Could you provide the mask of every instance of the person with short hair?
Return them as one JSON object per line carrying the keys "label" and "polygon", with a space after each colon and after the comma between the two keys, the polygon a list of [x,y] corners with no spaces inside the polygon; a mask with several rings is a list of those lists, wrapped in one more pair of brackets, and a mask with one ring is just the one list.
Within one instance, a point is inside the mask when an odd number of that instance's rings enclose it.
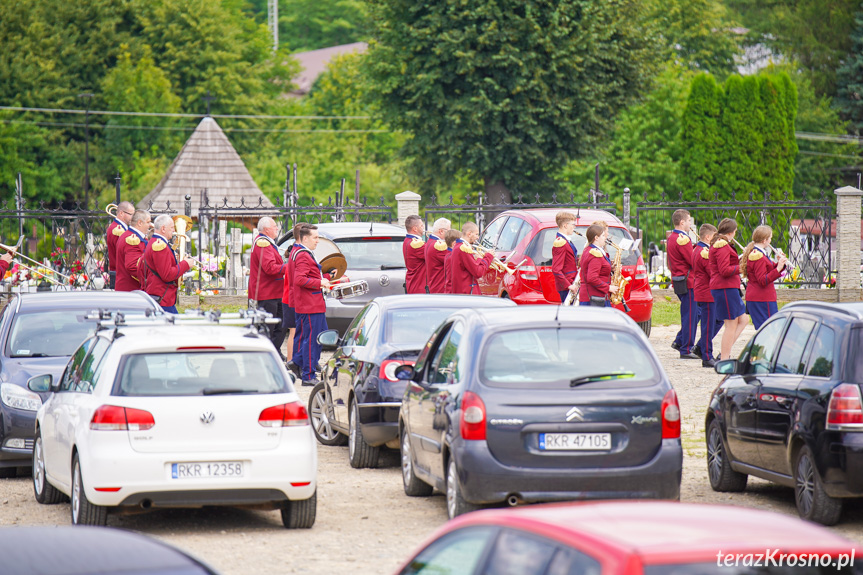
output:
{"label": "person with short hair", "polygon": [[447,247],[447,251],[445,257],[444,267],[445,277],[445,289],[444,293],[449,294],[453,294],[452,282],[453,272],[452,263],[453,259],[452,256],[453,248],[457,240],[463,236],[460,231],[456,229],[449,229],[445,235],[445,240]]}
{"label": "person with short hair", "polygon": [[426,274],[426,265],[423,235],[425,231],[423,219],[416,215],[409,215],[405,221],[406,235],[403,245],[403,254],[406,270],[405,293],[410,294],[427,293]]}
{"label": "person with short hair", "polygon": [[141,258],[148,243],[147,234],[152,226],[150,214],[144,210],[135,210],[130,222],[129,228],[120,236],[116,249],[116,258],[118,263],[116,273],[115,290],[128,292],[142,289],[139,267]]}
{"label": "person with short hair", "polygon": [[746,307],[756,330],[760,328],[771,316],[778,312],[777,296],[774,282],[780,278],[788,262],[784,255],[780,255],[775,263],[766,252],[771,243],[773,234],[771,226],[761,225],[754,230],[751,243],[745,248],[740,263],[740,273],[743,278],[748,279],[746,287]]}
{"label": "person with short hair", "polygon": [[489,268],[494,258],[493,253],[489,251],[481,258],[477,258],[471,245],[477,241],[479,236],[479,227],[473,222],[466,222],[462,228],[462,237],[455,240],[452,255],[452,267],[453,271],[452,288],[452,294],[469,294],[480,295],[478,279],[484,275]]}
{"label": "person with short hair", "polygon": [[694,278],[692,272],[692,257],[693,253],[692,242],[688,234],[690,227],[690,213],[684,209],[677,209],[672,216],[672,221],[674,228],[667,240],[667,251],[668,263],[671,273],[674,291],[680,302],[680,308],[681,328],[676,335],[672,347],[680,352],[680,359],[700,359],[700,356],[693,352],[697,331],[698,311],[694,298]]}
{"label": "person with short hair", "polygon": [[611,285],[612,268],[611,261],[605,250],[608,238],[608,229],[594,222],[585,233],[588,244],[580,259],[580,271],[579,306],[611,307],[610,294],[618,292],[618,286]]}
{"label": "person with short hair", "polygon": [[699,318],[701,326],[701,333],[697,346],[700,351],[703,367],[714,367],[713,346],[712,342],[722,325],[720,321],[716,319],[715,303],[710,290],[710,282],[709,259],[710,245],[716,232],[716,227],[710,224],[703,224],[699,230],[699,240],[694,248],[692,259],[692,273],[694,280],[694,299],[699,309]]}
{"label": "person with short hair", "polygon": [[296,315],[291,296],[291,290],[293,269],[291,255],[295,248],[299,247],[298,239],[300,235],[300,230],[311,225],[306,223],[297,223],[293,229],[294,242],[284,251],[284,259],[287,264],[285,268],[284,287],[282,298],[282,324],[285,331],[287,344],[286,351],[286,366],[299,378],[301,374],[298,365],[291,359],[298,354],[299,339],[296,335]]}
{"label": "person with short hair", "polygon": [[108,288],[115,289],[116,273],[119,262],[116,253],[119,238],[127,231],[135,211],[134,205],[128,201],[122,201],[117,205],[116,215],[106,230],[106,252],[108,260],[108,266],[106,271],[109,273],[109,281]]}
{"label": "person with short hair", "polygon": [[168,215],[164,214],[157,217],[154,223],[154,233],[146,247],[141,262],[143,289],[149,295],[168,313],[177,314],[176,306],[178,286],[178,278],[191,269],[195,265],[195,260],[188,256],[179,263],[171,245],[171,240],[175,231],[174,220]]}
{"label": "person with short hair", "polygon": [[745,328],[749,320],[740,293],[741,282],[739,257],[735,248],[732,244],[738,228],[737,224],[733,219],[725,218],[719,224],[709,254],[710,286],[712,296],[715,302],[717,320],[724,320],[724,330],[721,342],[720,359],[729,359],[733,345]]}
{"label": "person with short hair", "polygon": [[297,238],[297,246],[291,254],[292,279],[290,296],[296,315],[297,332],[295,337],[299,339],[298,352],[292,359],[301,372],[302,386],[314,386],[321,382],[315,378],[315,373],[321,353],[321,346],[317,340],[318,335],[328,328],[325,315],[326,307],[323,290],[330,288],[331,284],[323,275],[320,266],[313,253],[318,244],[319,238],[317,226],[309,225],[300,228]]}
{"label": "person with short hair", "polygon": [[444,218],[440,218],[434,222],[432,230],[428,235],[428,240],[425,244],[425,256],[426,284],[428,289],[428,293],[445,293],[445,285],[446,281],[444,267],[444,261],[447,253],[447,247],[445,239],[446,232],[450,230],[451,226],[450,220]]}
{"label": "person with short hair", "polygon": [[558,229],[552,248],[552,269],[555,282],[555,288],[559,294],[561,303],[565,301],[567,296],[570,291],[577,293],[576,280],[578,276],[578,263],[579,255],[576,247],[570,238],[574,231],[577,218],[571,212],[559,211],[555,219]]}
{"label": "person with short hair", "polygon": [[268,325],[269,336],[280,357],[284,357],[281,351],[286,332],[283,321],[282,297],[284,289],[284,276],[286,264],[281,255],[275,242],[280,228],[273,218],[265,216],[259,219],[257,230],[258,234],[254,239],[251,249],[249,270],[250,274],[248,288],[248,298],[256,307],[269,313],[278,320],[278,324]]}

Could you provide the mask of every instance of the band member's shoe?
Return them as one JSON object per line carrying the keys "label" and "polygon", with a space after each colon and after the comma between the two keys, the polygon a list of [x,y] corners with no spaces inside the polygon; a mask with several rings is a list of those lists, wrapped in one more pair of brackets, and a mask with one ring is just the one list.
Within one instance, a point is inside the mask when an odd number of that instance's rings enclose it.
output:
{"label": "band member's shoe", "polygon": [[312,380],[303,380],[301,385],[304,386],[313,387],[322,382],[318,381],[320,380],[314,379]]}
{"label": "band member's shoe", "polygon": [[702,356],[701,348],[697,345],[694,345],[691,349],[691,353],[692,353],[700,357]]}
{"label": "band member's shoe", "polygon": [[702,360],[702,367],[714,368],[715,366],[715,361],[712,359],[708,359],[706,360]]}
{"label": "band member's shoe", "polygon": [[286,366],[296,377],[300,378],[301,376],[300,369],[298,365],[291,360],[287,360]]}
{"label": "band member's shoe", "polygon": [[671,345],[672,348],[676,350],[678,350],[680,349],[680,345],[678,343],[674,342]]}
{"label": "band member's shoe", "polygon": [[680,354],[680,358],[683,359],[701,359],[701,356],[695,354],[691,352],[686,354],[682,353]]}

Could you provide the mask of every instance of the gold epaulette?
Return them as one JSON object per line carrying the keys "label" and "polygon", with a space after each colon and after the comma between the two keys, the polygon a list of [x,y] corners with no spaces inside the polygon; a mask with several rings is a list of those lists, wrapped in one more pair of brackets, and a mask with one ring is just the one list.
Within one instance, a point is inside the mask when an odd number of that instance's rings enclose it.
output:
{"label": "gold epaulette", "polygon": [[140,238],[137,235],[133,234],[131,235],[126,237],[126,243],[131,246],[136,246],[140,244],[141,242]]}
{"label": "gold epaulette", "polygon": [[718,239],[713,245],[714,248],[722,248],[728,245],[727,241],[723,239]]}
{"label": "gold epaulette", "polygon": [[566,240],[558,236],[556,238],[553,243],[553,247],[558,248],[563,246],[566,244]]}
{"label": "gold epaulette", "polygon": [[120,225],[114,227],[112,231],[113,235],[117,236],[121,236],[125,231]]}
{"label": "gold epaulette", "polygon": [[596,248],[592,248],[589,253],[593,256],[598,258],[602,258],[603,254],[600,250]]}
{"label": "gold epaulette", "polygon": [[681,246],[689,244],[691,240],[688,236],[682,234],[678,234],[677,241],[678,245],[682,245]]}
{"label": "gold epaulette", "polygon": [[262,248],[267,247],[270,243],[270,242],[262,238],[261,238],[256,241],[256,246]]}
{"label": "gold epaulette", "polygon": [[422,239],[416,238],[411,241],[410,246],[411,248],[416,249],[423,247],[424,243],[425,243]]}
{"label": "gold epaulette", "polygon": [[447,247],[446,242],[443,240],[436,240],[434,244],[434,248],[439,251],[446,251]]}
{"label": "gold epaulette", "polygon": [[703,248],[700,253],[702,258],[707,259],[709,259],[709,249],[707,248]]}
{"label": "gold epaulette", "polygon": [[473,249],[466,243],[461,243],[460,245],[460,249],[464,252],[469,254],[473,254]]}
{"label": "gold epaulette", "polygon": [[160,240],[156,240],[156,241],[153,245],[153,251],[158,252],[164,250],[167,246],[167,245],[164,241]]}
{"label": "gold epaulette", "polygon": [[756,261],[762,258],[765,255],[761,252],[756,250],[754,250],[749,254],[748,259],[750,261]]}

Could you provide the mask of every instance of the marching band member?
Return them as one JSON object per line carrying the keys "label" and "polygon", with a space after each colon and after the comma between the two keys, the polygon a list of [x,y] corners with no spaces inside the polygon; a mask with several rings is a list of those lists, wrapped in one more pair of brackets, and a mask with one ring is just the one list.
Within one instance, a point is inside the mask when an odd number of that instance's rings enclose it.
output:
{"label": "marching band member", "polygon": [[444,293],[449,294],[453,294],[452,280],[453,276],[452,257],[453,248],[457,240],[463,236],[460,231],[456,229],[449,229],[445,235],[445,240],[447,247],[447,251],[445,257],[444,264],[445,284]]}
{"label": "marching band member", "polygon": [[555,220],[558,227],[558,231],[552,246],[552,268],[555,281],[555,287],[559,294],[561,303],[565,302],[568,292],[578,290],[574,285],[578,271],[578,252],[573,242],[569,239],[575,228],[576,217],[570,212],[561,211],[557,213]]}
{"label": "marching band member", "polygon": [[160,305],[165,312],[177,314],[176,306],[178,285],[177,279],[191,269],[195,262],[193,258],[187,256],[182,262],[178,262],[169,239],[173,237],[175,229],[173,219],[168,215],[164,214],[157,217],[154,223],[154,234],[145,249],[141,265],[143,269],[142,275],[143,289],[148,294]]}
{"label": "marching band member", "polygon": [[716,319],[724,321],[724,330],[721,342],[720,359],[729,359],[734,342],[738,339],[749,320],[746,314],[739,290],[741,284],[739,256],[732,243],[737,231],[737,224],[733,219],[725,218],[720,222],[709,253],[710,289],[715,303]]}
{"label": "marching band member", "polygon": [[612,268],[610,259],[604,249],[608,238],[608,230],[595,222],[587,230],[585,234],[588,244],[580,259],[580,271],[581,283],[579,291],[579,305],[588,306],[611,307],[608,294],[617,292],[619,287],[611,285]]}
{"label": "marching band member", "polygon": [[321,347],[317,340],[318,335],[328,328],[325,315],[326,307],[323,292],[324,288],[330,288],[330,281],[324,278],[321,269],[312,252],[318,246],[319,237],[316,225],[304,225],[299,230],[299,234],[295,236],[297,246],[291,255],[291,266],[293,270],[290,297],[296,313],[297,333],[295,337],[299,339],[298,352],[292,359],[300,369],[303,386],[313,386],[320,382],[315,377],[315,370],[320,359]]}
{"label": "marching band member", "polygon": [[283,323],[282,297],[284,289],[284,273],[286,265],[279,252],[274,240],[278,236],[279,226],[271,217],[265,216],[260,218],[257,228],[258,234],[252,244],[250,259],[250,275],[248,287],[248,299],[253,301],[255,306],[268,312],[275,318],[279,320],[278,324],[268,326],[271,340],[279,355],[283,357],[281,349],[285,336],[285,327]]}
{"label": "marching band member", "polygon": [[478,226],[472,222],[466,222],[462,228],[462,237],[456,240],[452,254],[452,294],[471,294],[480,295],[477,280],[485,274],[494,259],[494,254],[490,250],[481,258],[476,258],[475,253],[471,245],[476,242],[479,236]]}
{"label": "marching band member", "polygon": [[714,367],[713,350],[712,341],[721,326],[716,317],[715,303],[710,290],[709,254],[710,250],[710,244],[716,232],[716,227],[710,224],[703,224],[699,230],[699,240],[694,249],[692,257],[692,274],[694,278],[694,299],[698,307],[698,315],[701,325],[701,335],[698,341],[697,347],[700,351],[703,367]]}
{"label": "marching band member", "polygon": [[754,230],[751,243],[745,248],[740,264],[740,272],[743,278],[748,278],[746,289],[746,306],[756,331],[769,317],[778,312],[777,297],[774,281],[780,277],[787,264],[787,259],[784,255],[780,255],[777,262],[773,262],[767,254],[767,250],[772,240],[772,229],[766,225],[761,225]]}
{"label": "marching band member", "polygon": [[406,237],[403,244],[403,255],[406,269],[405,294],[427,293],[426,276],[426,266],[423,236],[425,230],[423,220],[417,215],[410,215],[405,219]]}
{"label": "marching band member", "polygon": [[698,319],[698,311],[694,298],[694,278],[692,272],[692,258],[693,254],[692,241],[688,234],[690,226],[690,213],[684,209],[677,209],[672,216],[673,230],[667,241],[667,257],[675,293],[680,301],[681,330],[676,334],[672,347],[678,350],[682,359],[699,359],[692,349],[695,342]]}
{"label": "marching band member", "polygon": [[106,241],[108,260],[109,284],[109,288],[114,289],[115,285],[116,272],[118,267],[118,262],[116,252],[118,241],[121,235],[125,233],[130,225],[131,219],[135,211],[134,205],[127,201],[121,201],[117,207],[116,216],[109,225],[106,230]]}
{"label": "marching band member", "polygon": [[16,252],[5,252],[0,258],[0,280],[3,279],[10,266],[14,256]]}
{"label": "marching band member", "polygon": [[293,231],[293,237],[296,241],[284,251],[284,260],[288,263],[285,267],[284,285],[282,299],[282,324],[286,334],[287,345],[286,350],[286,365],[297,377],[301,376],[299,367],[292,359],[298,352],[299,338],[295,337],[296,333],[296,316],[291,297],[291,290],[293,270],[291,255],[294,250],[298,245],[296,238],[298,238],[300,229],[309,225],[304,223],[299,223],[294,226]]}
{"label": "marching band member", "polygon": [[428,289],[428,293],[445,293],[445,281],[444,261],[447,253],[447,246],[445,240],[445,233],[450,230],[451,224],[450,220],[444,218],[440,218],[434,222],[432,232],[429,233],[428,240],[425,244],[424,250],[424,254],[426,274],[426,284]]}
{"label": "marching band member", "polygon": [[117,262],[115,288],[116,291],[133,291],[142,289],[141,284],[139,268],[141,258],[147,245],[147,233],[152,226],[150,214],[144,210],[135,210],[130,222],[130,226],[120,237],[116,247],[116,258]]}

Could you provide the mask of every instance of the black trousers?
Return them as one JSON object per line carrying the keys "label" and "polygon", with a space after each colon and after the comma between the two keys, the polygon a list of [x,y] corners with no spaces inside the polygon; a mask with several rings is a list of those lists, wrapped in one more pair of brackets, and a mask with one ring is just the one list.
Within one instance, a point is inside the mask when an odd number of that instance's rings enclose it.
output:
{"label": "black trousers", "polygon": [[281,348],[284,342],[286,335],[286,331],[283,322],[283,305],[281,299],[272,299],[268,300],[258,300],[257,307],[271,314],[275,318],[279,320],[279,324],[273,324],[268,326],[269,336],[276,349],[281,356]]}

